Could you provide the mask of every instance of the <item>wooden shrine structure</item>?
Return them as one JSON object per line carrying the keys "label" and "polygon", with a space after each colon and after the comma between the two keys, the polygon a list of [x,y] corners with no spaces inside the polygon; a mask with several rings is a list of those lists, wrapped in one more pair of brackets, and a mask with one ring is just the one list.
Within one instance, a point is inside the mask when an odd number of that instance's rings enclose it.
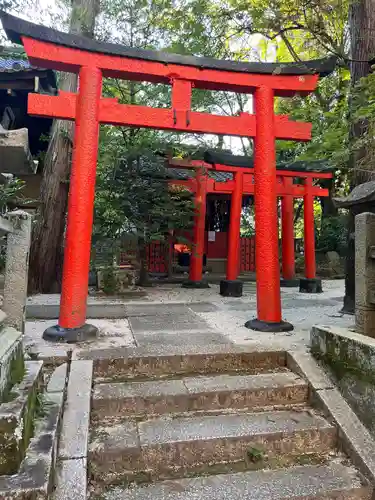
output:
{"label": "wooden shrine structure", "polygon": [[[221,153],[207,152],[204,156],[205,161],[170,158],[167,165],[172,168],[195,170],[195,175],[185,180],[172,180],[173,184],[182,185],[194,193],[196,210],[193,233],[193,248],[190,265],[190,281],[186,284],[199,282],[206,286],[202,278],[205,225],[206,198],[208,193],[223,194],[230,194],[231,198],[228,238],[228,252],[226,272],[226,279],[220,282],[220,293],[225,296],[242,296],[242,281],[238,280],[239,268],[240,225],[243,195],[255,195],[254,163],[252,158]],[[295,286],[294,208],[294,198],[303,198],[304,210],[305,277],[299,281],[300,292],[318,293],[322,291],[321,282],[316,275],[314,212],[314,197],[329,197],[329,190],[313,183],[320,179],[329,179],[333,177],[330,168],[318,161],[316,162],[298,162],[288,165],[277,165],[276,176],[276,196],[281,198],[282,240],[282,274],[284,286]],[[221,183],[208,176],[211,171],[232,173],[232,179]]]}
{"label": "wooden shrine structure", "polygon": [[[293,329],[292,325],[282,320],[279,271],[276,197],[277,193],[275,155],[275,139],[307,141],[311,136],[311,124],[291,121],[287,116],[274,115],[274,97],[290,97],[296,94],[307,95],[315,89],[319,78],[330,73],[335,67],[335,58],[299,63],[268,63],[219,60],[132,48],[114,44],[97,42],[81,36],[64,33],[25,21],[2,12],[0,16],[4,28],[10,40],[23,45],[31,63],[46,68],[80,74],[78,93],[61,92],[56,96],[29,94],[28,110],[30,114],[76,121],[68,208],[60,315],[58,325],[44,331],[44,339],[77,341],[96,334],[96,328],[86,323],[86,314],[99,128],[100,123],[184,132],[249,137],[254,138],[255,148],[254,167],[256,227],[257,304],[257,318],[248,322],[246,326],[257,330],[281,331]],[[102,97],[102,77],[118,78],[170,85],[172,90],[170,109],[121,104],[115,99]],[[192,87],[218,91],[223,90],[254,95],[255,114],[242,113],[238,116],[220,116],[191,110]],[[198,182],[199,190],[204,189],[204,182]]]}

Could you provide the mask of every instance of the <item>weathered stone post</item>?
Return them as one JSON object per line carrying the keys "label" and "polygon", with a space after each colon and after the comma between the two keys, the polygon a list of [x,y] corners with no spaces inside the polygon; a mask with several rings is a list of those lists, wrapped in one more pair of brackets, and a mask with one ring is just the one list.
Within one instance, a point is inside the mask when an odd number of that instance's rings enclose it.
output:
{"label": "weathered stone post", "polygon": [[6,214],[13,227],[13,231],[8,234],[7,239],[7,246],[6,259],[3,309],[7,316],[6,320],[6,324],[24,333],[25,313],[27,293],[29,255],[31,232],[31,215],[20,210]]}
{"label": "weathered stone post", "polygon": [[375,214],[369,212],[365,212],[355,216],[355,316],[356,330],[360,333],[368,336],[375,337]]}

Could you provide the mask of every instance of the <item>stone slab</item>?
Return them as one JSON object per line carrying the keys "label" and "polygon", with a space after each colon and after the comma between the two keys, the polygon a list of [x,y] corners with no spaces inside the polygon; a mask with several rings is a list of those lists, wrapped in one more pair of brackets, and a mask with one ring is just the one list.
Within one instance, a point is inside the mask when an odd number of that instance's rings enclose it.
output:
{"label": "stone slab", "polygon": [[159,314],[155,314],[151,316],[137,316],[129,318],[130,325],[133,333],[154,332],[160,332],[171,331],[175,332],[197,330],[202,330],[209,329],[207,323],[196,314],[188,309],[179,313],[174,312]]}
{"label": "stone slab", "polygon": [[48,382],[47,386],[46,391],[50,393],[55,392],[64,392],[66,386],[68,375],[68,367],[67,363],[63,363],[54,370]]}
{"label": "stone slab", "polygon": [[218,332],[212,331],[195,331],[188,331],[190,332],[180,331],[167,333],[163,332],[159,333],[133,333],[138,346],[161,346],[159,345],[176,346],[191,344],[197,346],[204,346],[208,344],[225,344],[229,345],[230,343],[227,337]]}
{"label": "stone slab", "polygon": [[91,361],[72,361],[69,377],[65,407],[62,426],[60,442],[59,459],[83,458],[87,457],[90,417],[93,364]]}
{"label": "stone slab", "polygon": [[97,384],[94,390],[92,402],[92,411],[97,418],[116,417],[123,417],[129,415],[142,415],[174,413],[203,410],[214,410],[255,407],[286,404],[299,404],[307,401],[308,391],[307,384],[294,373],[285,373],[252,375],[245,376],[227,375],[220,375],[208,377],[192,377],[176,380],[164,380],[142,382]]}
{"label": "stone slab", "polygon": [[153,303],[135,304],[125,305],[125,311],[126,317],[142,317],[147,316],[168,315],[173,314],[177,315],[189,313],[188,304],[184,303],[178,303],[170,302],[166,304],[164,303]]}
{"label": "stone slab", "polygon": [[94,389],[93,400],[104,399],[143,398],[179,395],[189,393],[182,380],[158,380],[156,381],[121,383],[96,384]]}
{"label": "stone slab", "polygon": [[316,392],[316,401],[334,421],[338,425],[340,442],[344,450],[348,455],[352,461],[360,470],[365,475],[369,478],[372,484],[375,484],[375,443],[371,435],[348,404],[341,395],[337,389],[327,389]]}
{"label": "stone slab", "polygon": [[305,381],[295,374],[288,372],[275,373],[251,375],[222,375],[207,377],[198,377],[184,378],[183,381],[190,394],[194,394],[215,391],[251,391],[261,389],[267,389],[278,388],[288,386],[306,386]]}
{"label": "stone slab", "polygon": [[56,476],[55,479],[56,487],[51,500],[86,500],[87,496],[87,459],[75,459],[73,460],[64,460],[59,462],[57,466]]}
{"label": "stone slab", "polygon": [[291,434],[297,431],[317,429],[330,429],[331,425],[322,417],[306,412],[282,411],[278,412],[271,412],[247,414],[193,417],[153,420],[139,423],[140,446],[150,446],[169,443],[203,440],[223,439],[279,433]]}
{"label": "stone slab", "polygon": [[345,363],[354,367],[358,370],[364,373],[368,372],[373,373],[375,369],[375,339],[357,333],[349,329],[337,327],[323,326],[318,325],[311,328],[310,340],[313,353],[319,356],[341,359],[345,356]]}
{"label": "stone slab", "polygon": [[199,302],[195,303],[189,303],[187,304],[192,311],[196,313],[207,313],[216,312],[220,309],[217,305],[210,302]]}
{"label": "stone slab", "polygon": [[[98,302],[94,304],[87,303],[87,319],[121,319],[126,317],[125,306],[123,303],[102,303]],[[27,319],[58,319],[59,317],[60,306],[57,304],[32,304],[28,303],[26,307],[26,315]]]}
{"label": "stone slab", "polygon": [[99,426],[92,430],[89,448],[90,466],[91,476],[99,479],[105,482],[111,482],[112,477],[116,477],[116,473],[120,473],[123,476],[128,476],[132,477],[137,471],[145,471],[146,468],[144,464],[141,452],[137,427],[136,423],[128,420],[123,421],[123,422],[109,426]]}
{"label": "stone slab", "polygon": [[289,351],[287,354],[287,367],[300,376],[306,379],[311,387],[315,390],[334,388],[334,384],[327,374],[322,370],[310,354],[304,352],[294,351]]}
{"label": "stone slab", "polygon": [[266,371],[285,366],[286,362],[286,351],[277,351],[238,345],[219,344],[200,346],[192,345],[176,346],[160,345],[123,349],[91,350],[81,350],[74,353],[74,359],[90,359],[94,361],[94,377],[106,380],[110,379],[117,380],[128,380],[143,377],[164,377],[168,375],[195,374],[245,371],[250,373]]}
{"label": "stone slab", "polygon": [[371,488],[366,485],[362,485],[363,481],[354,469],[338,464],[331,464],[322,466],[300,466],[287,469],[265,470],[186,479],[170,480],[142,487],[136,486],[128,489],[120,488],[115,488],[103,494],[103,500],[199,500],[203,499],[218,500],[311,500],[331,500],[335,499],[346,500],[371,500]]}
{"label": "stone slab", "polygon": [[128,420],[123,421],[123,422],[109,426],[99,426],[94,429],[90,441],[90,453],[99,451],[110,452],[119,448],[119,444],[123,448],[139,448],[140,444],[138,434],[137,425],[135,422]]}

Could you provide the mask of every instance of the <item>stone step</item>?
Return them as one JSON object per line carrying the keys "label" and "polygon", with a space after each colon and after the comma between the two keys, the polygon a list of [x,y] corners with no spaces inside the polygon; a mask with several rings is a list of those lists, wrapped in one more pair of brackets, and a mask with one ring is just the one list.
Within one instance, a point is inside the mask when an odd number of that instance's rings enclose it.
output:
{"label": "stone step", "polygon": [[333,464],[318,466],[306,466],[292,467],[287,469],[265,470],[223,475],[164,481],[146,486],[128,488],[115,488],[103,494],[102,500],[184,500],[202,499],[219,500],[311,500],[371,500],[372,489],[357,472],[355,469],[339,464]]}
{"label": "stone step", "polygon": [[94,376],[97,381],[106,381],[161,378],[173,378],[178,376],[198,374],[233,373],[240,372],[255,373],[271,371],[286,368],[286,351],[266,351],[256,350],[248,346],[219,344],[204,346],[166,346],[162,345],[156,346],[131,348],[103,349],[97,350],[79,349],[74,354],[74,359],[82,359],[93,360]]}
{"label": "stone step", "polygon": [[336,444],[336,429],[320,416],[310,411],[273,411],[275,412],[249,413],[234,415],[204,416],[181,417],[175,418],[167,417],[140,422],[126,420],[110,427],[99,426],[94,431],[91,437],[90,447],[91,469],[94,478],[109,481],[118,477],[130,478],[145,473],[151,478],[169,477],[186,475],[184,471],[208,465],[241,462],[254,459],[267,462],[277,457],[304,455],[309,453],[322,454],[328,453]]}
{"label": "stone step", "polygon": [[308,393],[308,384],[297,375],[291,372],[277,372],[254,375],[226,375],[204,376],[165,380],[123,383],[109,383],[97,384],[94,389],[92,404],[92,415],[100,419],[111,417],[159,415],[167,413],[181,413],[191,411],[205,411],[246,408],[250,409],[274,405],[299,404],[307,401]]}

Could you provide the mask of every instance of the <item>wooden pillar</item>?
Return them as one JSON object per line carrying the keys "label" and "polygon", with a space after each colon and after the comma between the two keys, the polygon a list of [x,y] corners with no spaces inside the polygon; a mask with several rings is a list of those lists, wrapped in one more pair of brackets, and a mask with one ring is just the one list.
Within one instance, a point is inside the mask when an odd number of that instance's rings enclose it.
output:
{"label": "wooden pillar", "polygon": [[280,277],[278,243],[278,224],[276,182],[276,169],[274,95],[273,89],[266,87],[258,87],[255,93],[256,127],[254,166],[255,182],[255,227],[257,298],[257,319],[246,322],[246,326],[255,330],[268,331],[284,331],[293,329],[292,325],[282,321],[281,312]]}
{"label": "wooden pillar", "polygon": [[[295,279],[295,254],[294,231],[294,200],[293,195],[286,194],[282,197],[281,204],[282,232],[282,276],[286,284]],[[287,188],[293,186],[293,177],[284,177],[284,186]]]}
{"label": "wooden pillar", "polygon": [[196,186],[194,204],[195,202],[195,211],[192,248],[190,259],[189,280],[183,283],[183,287],[190,288],[207,288],[208,286],[207,282],[203,281],[203,259],[205,243],[205,230],[206,208],[207,182],[207,175],[202,168],[198,168],[196,174]]}
{"label": "wooden pillar", "polygon": [[96,328],[89,325],[85,325],[87,301],[94,203],[99,129],[99,107],[102,85],[102,73],[98,68],[88,67],[82,67],[79,74],[79,91],[77,97],[76,118],[73,153],[68,205],[63,274],[59,321],[58,326],[47,329],[44,333],[44,338],[51,340],[58,340],[63,337],[67,340],[81,340],[86,336],[96,334]]}

